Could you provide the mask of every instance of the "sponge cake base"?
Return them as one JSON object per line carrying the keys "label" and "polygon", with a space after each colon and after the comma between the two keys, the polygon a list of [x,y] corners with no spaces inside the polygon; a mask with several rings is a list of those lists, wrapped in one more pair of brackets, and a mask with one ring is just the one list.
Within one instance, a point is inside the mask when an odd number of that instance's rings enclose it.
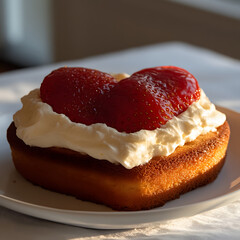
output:
{"label": "sponge cake base", "polygon": [[11,148],[13,161],[16,168],[21,175],[28,180],[47,189],[74,196],[82,200],[85,200],[106,205],[116,210],[127,211],[150,209],[155,207],[164,205],[167,201],[179,198],[184,193],[211,182],[216,178],[224,163],[230,132],[229,126],[227,120],[223,125],[218,128],[216,132],[210,132],[204,135],[200,135],[197,139],[182,146],[177,148],[171,155],[154,157],[146,164],[129,169],[124,168],[122,165],[117,165],[104,160],[98,160],[86,155],[67,149],[54,147],[50,148],[31,147],[27,145],[20,139],[16,135],[16,128],[13,122],[9,127],[7,133],[7,137]]}

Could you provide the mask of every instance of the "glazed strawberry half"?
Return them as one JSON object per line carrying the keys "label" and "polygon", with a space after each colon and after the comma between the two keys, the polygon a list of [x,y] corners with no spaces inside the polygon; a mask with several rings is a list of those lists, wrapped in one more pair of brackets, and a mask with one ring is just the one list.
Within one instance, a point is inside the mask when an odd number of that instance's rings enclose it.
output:
{"label": "glazed strawberry half", "polygon": [[41,85],[40,92],[42,101],[49,104],[55,112],[64,114],[69,117],[71,121],[88,125],[98,122],[97,115],[98,113],[96,107],[98,101],[101,101],[101,97],[112,88],[117,81],[109,74],[105,73],[95,70],[83,68],[72,68],[64,67],[56,70],[46,76]]}
{"label": "glazed strawberry half", "polygon": [[58,113],[62,113],[69,117],[72,121],[89,125],[95,123],[103,123],[120,131],[130,133],[138,131],[142,129],[153,130],[162,126],[169,120],[183,112],[194,102],[200,98],[200,89],[197,81],[192,74],[185,70],[177,67],[169,66],[163,66],[152,68],[144,69],[131,75],[131,76],[118,82],[111,75],[95,70],[83,68],[61,68],[54,71],[45,78],[41,86],[40,90],[42,101],[51,105],[54,111]]}

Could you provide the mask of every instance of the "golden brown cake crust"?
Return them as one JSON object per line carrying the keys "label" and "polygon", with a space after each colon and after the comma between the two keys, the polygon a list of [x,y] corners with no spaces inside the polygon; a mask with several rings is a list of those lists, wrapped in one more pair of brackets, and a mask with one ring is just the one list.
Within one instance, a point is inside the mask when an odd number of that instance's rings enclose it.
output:
{"label": "golden brown cake crust", "polygon": [[27,146],[23,141],[16,136],[16,129],[14,123],[11,124],[7,132],[7,136],[12,152],[12,157],[16,168],[24,177],[32,182],[48,189],[63,193],[72,195],[78,198],[104,204],[114,209],[121,210],[137,210],[148,209],[165,204],[169,200],[177,198],[183,193],[208,183],[214,180],[223,166],[230,133],[229,125],[226,121],[223,125],[218,128],[216,132],[210,132],[204,135],[199,136],[196,140],[176,149],[174,153],[166,157],[163,156],[155,157],[145,164],[131,169],[127,169],[120,165],[113,164],[105,160],[98,160],[71,150],[62,148],[43,148]]}

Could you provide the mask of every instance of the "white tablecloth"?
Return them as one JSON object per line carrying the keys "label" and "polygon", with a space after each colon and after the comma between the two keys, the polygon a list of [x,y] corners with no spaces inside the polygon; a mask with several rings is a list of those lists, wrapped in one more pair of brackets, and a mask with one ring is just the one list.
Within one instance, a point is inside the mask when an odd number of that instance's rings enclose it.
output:
{"label": "white tablecloth", "polygon": [[[198,80],[200,85],[212,101],[217,104],[234,110],[240,112],[240,61],[235,60],[225,56],[204,49],[181,43],[167,43],[126,50],[115,53],[84,59],[84,60],[68,62],[6,73],[0,75],[0,114],[14,113],[20,106],[19,98],[30,90],[40,85],[42,78],[52,70],[57,67],[65,65],[72,66],[83,66],[97,69],[108,72],[123,72],[132,73],[143,68],[164,65],[175,65],[189,70]],[[76,227],[60,224],[34,218],[14,212],[0,206],[0,239],[6,240],[13,239],[25,240],[32,239],[57,240],[74,239],[240,239],[240,200],[226,206],[201,214],[192,217],[173,220],[157,225],[139,229],[123,230],[99,230]]]}

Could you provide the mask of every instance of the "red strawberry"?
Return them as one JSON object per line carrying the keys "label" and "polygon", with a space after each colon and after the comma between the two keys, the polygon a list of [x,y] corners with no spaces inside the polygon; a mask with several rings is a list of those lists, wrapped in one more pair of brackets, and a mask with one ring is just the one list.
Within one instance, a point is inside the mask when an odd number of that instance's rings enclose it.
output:
{"label": "red strawberry", "polygon": [[145,69],[135,73],[128,78],[121,81],[112,88],[103,98],[101,105],[106,107],[101,112],[101,116],[98,117],[103,122],[121,132],[125,131],[128,133],[138,131],[142,129],[152,130],[160,127],[173,117],[178,115],[187,109],[190,104],[200,98],[200,90],[196,79],[190,73],[183,69],[169,66],[163,66],[165,67],[160,67]]}
{"label": "red strawberry", "polygon": [[95,105],[98,100],[103,94],[111,89],[116,81],[111,75],[95,70],[83,68],[72,68],[64,67],[54,71],[46,77],[41,85],[40,92],[42,101],[51,105],[54,111],[58,113],[62,113],[69,117],[72,121],[77,122],[83,123],[89,125],[97,122],[96,115],[96,110]]}
{"label": "red strawberry", "polygon": [[54,71],[45,78],[41,86],[41,96],[42,100],[52,106],[53,110],[58,113],[62,113],[69,117],[72,121],[83,123],[88,125],[99,122],[105,123],[121,132],[135,132],[144,129],[152,130],[162,126],[169,120],[186,110],[190,104],[200,98],[200,90],[197,81],[190,73],[183,69],[169,66],[160,67],[145,69],[135,73],[130,77],[118,82],[110,75],[96,70],[81,68],[61,68]]}

